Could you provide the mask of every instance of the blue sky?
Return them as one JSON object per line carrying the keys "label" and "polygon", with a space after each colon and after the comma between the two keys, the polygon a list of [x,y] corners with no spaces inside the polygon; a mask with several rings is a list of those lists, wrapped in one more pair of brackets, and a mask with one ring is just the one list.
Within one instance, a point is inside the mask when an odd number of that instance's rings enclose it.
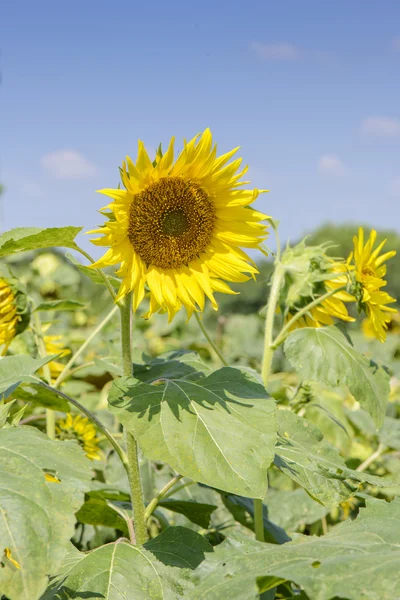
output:
{"label": "blue sky", "polygon": [[326,221],[353,221],[400,230],[400,1],[338,0],[331,2],[316,0],[203,1],[199,2],[153,0],[149,3],[76,0],[65,2],[21,0],[2,4],[0,108],[1,112],[0,179],[4,186],[1,227],[82,225],[88,230],[103,220],[96,212],[105,202],[94,190],[118,185],[118,166],[127,154],[134,158],[139,137],[152,152],[161,141],[166,145],[170,137],[189,138],[209,125],[222,152],[239,145],[254,185],[272,190],[258,202],[258,207],[281,221],[281,236],[295,238]]}

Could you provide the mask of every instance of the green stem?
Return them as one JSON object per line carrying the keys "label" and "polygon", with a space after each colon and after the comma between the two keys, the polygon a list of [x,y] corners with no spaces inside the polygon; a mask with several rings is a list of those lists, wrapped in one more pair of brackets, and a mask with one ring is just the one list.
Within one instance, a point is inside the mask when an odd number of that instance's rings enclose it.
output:
{"label": "green stem", "polygon": [[128,460],[126,454],[110,432],[107,429],[103,423],[90,411],[86,407],[70,396],[59,390],[58,390],[42,381],[41,380],[41,385],[47,389],[55,393],[66,400],[77,408],[91,420],[107,439],[113,447],[118,455],[128,475]]}
{"label": "green stem", "polygon": [[268,301],[267,311],[265,324],[264,347],[262,366],[262,376],[265,388],[267,386],[271,368],[274,349],[272,344],[273,336],[273,328],[275,315],[285,271],[281,263],[277,262],[272,279],[270,295]]}
{"label": "green stem", "polygon": [[[39,313],[37,312],[33,313],[34,328],[33,330],[40,357],[45,358],[48,354],[47,355],[42,329],[42,325]],[[46,409],[46,433],[50,439],[55,439],[55,411],[51,409]],[[48,384],[52,384],[50,367],[48,363],[42,366],[44,377]]]}
{"label": "green stem", "polygon": [[[112,286],[106,274],[100,269],[95,269],[100,276],[101,276],[113,299],[115,302],[116,295],[115,291]],[[81,248],[80,247],[76,247],[77,252],[78,251],[93,264],[96,262],[88,253]]]}
{"label": "green stem", "polygon": [[228,364],[212,339],[209,335],[206,329],[197,312],[195,312],[194,315],[201,330],[203,334],[214,351],[224,366],[228,366]]}
{"label": "green stem", "polygon": [[[145,510],[138,455],[138,447],[135,437],[128,431],[126,431],[126,440],[128,460],[128,477],[130,486],[136,543],[142,546],[148,538],[145,517]],[[123,372],[125,376],[132,376],[133,372],[132,359],[132,294],[130,293],[120,302],[121,320],[121,332]]]}
{"label": "green stem", "polygon": [[101,322],[93,331],[85,341],[67,363],[55,382],[53,387],[57,388],[63,380],[67,377],[70,372],[71,367],[85,350],[94,338],[103,328],[111,319],[118,310],[119,306],[114,306],[112,309]]}
{"label": "green stem", "polygon": [[265,541],[264,536],[263,508],[263,503],[261,499],[254,499],[253,503],[254,511],[254,520],[256,539],[258,541],[263,542]]}
{"label": "green stem", "polygon": [[338,288],[334,289],[327,292],[310,303],[295,314],[286,324],[282,329],[272,344],[272,349],[274,350],[280,346],[289,334],[293,324],[301,318],[313,308],[317,306],[330,297],[346,289],[348,285],[344,285]]}
{"label": "green stem", "polygon": [[146,508],[145,513],[145,518],[146,522],[154,511],[160,501],[167,493],[183,476],[181,475],[177,475],[171,479],[150,502]]}

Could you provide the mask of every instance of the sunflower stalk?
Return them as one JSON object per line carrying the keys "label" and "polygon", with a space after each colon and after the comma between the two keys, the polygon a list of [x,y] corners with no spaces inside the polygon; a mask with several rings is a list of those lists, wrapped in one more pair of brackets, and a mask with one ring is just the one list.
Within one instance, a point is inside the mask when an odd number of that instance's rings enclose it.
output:
{"label": "sunflower stalk", "polygon": [[224,366],[228,366],[227,362],[209,334],[202,321],[197,312],[195,312],[194,315],[199,326],[204,336],[219,359]]}
{"label": "sunflower stalk", "polygon": [[[148,538],[145,516],[145,508],[138,456],[138,446],[135,437],[128,431],[126,431],[126,441],[128,461],[128,477],[130,486],[135,536],[136,542],[139,546],[144,544]],[[128,293],[119,303],[121,316],[121,332],[123,372],[125,376],[133,376],[132,351],[132,293]]]}

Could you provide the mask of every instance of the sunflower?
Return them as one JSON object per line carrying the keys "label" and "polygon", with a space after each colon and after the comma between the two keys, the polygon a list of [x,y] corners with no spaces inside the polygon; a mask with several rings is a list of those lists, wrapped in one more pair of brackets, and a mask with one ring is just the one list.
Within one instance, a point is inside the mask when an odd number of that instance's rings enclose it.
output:
{"label": "sunflower", "polygon": [[61,419],[56,422],[56,437],[61,440],[73,439],[77,440],[85,452],[87,457],[92,460],[100,460],[102,454],[98,444],[99,442],[94,425],[87,418],[80,415],[72,416],[69,412],[64,419]]}
{"label": "sunflower", "polygon": [[[51,326],[50,322],[42,325],[43,340],[45,345],[46,355],[59,355],[58,358],[61,358],[66,356],[72,352],[68,349],[63,347],[64,346],[63,339],[63,335],[45,335]],[[64,369],[65,365],[63,363],[56,361],[51,361],[48,365],[50,369],[51,378],[55,380],[60,374]]]}
{"label": "sunflower", "polygon": [[[307,327],[314,327],[316,328],[333,325],[335,319],[339,319],[343,321],[351,322],[356,320],[349,315],[345,302],[352,302],[356,299],[345,290],[341,290],[324,300],[318,305],[312,308],[303,316],[293,323],[292,329]],[[343,287],[348,281],[348,266],[342,262],[334,261],[329,261],[329,268],[326,272],[327,279],[317,284],[317,292],[313,297],[309,297],[303,300],[304,306],[328,292]],[[291,320],[296,312],[290,310],[287,317],[287,321]]]}
{"label": "sunflower", "polygon": [[30,316],[30,310],[28,298],[19,285],[17,281],[14,277],[10,276],[9,278],[0,277],[0,346],[5,345],[1,354],[5,355],[14,337],[23,331],[29,322]]}
{"label": "sunflower", "polygon": [[124,189],[104,189],[99,192],[112,198],[113,202],[100,211],[109,219],[104,226],[89,233],[99,233],[102,237],[92,240],[96,245],[110,247],[102,258],[92,266],[96,268],[120,264],[118,275],[123,279],[116,300],[133,291],[133,307],[135,311],[142,301],[148,287],[150,303],[146,318],[159,311],[168,313],[170,322],[180,307],[185,306],[190,318],[193,311],[203,311],[206,295],[216,311],[218,307],[214,292],[234,293],[226,282],[244,282],[259,272],[242,248],[259,248],[267,236],[266,216],[248,206],[264,191],[240,189],[248,181],[240,181],[247,167],[238,172],[241,162],[240,157],[230,162],[238,148],[218,157],[216,147],[213,142],[211,133],[208,129],[184,144],[184,148],[174,162],[174,138],[165,154],[157,153],[155,160],[151,161],[141,141],[138,146],[138,157],[135,165],[128,156],[120,171]]}
{"label": "sunflower", "polygon": [[369,331],[374,333],[375,337],[384,343],[386,337],[386,332],[392,317],[390,313],[397,313],[396,309],[387,305],[397,301],[386,292],[381,289],[387,282],[383,279],[386,274],[386,267],[385,262],[396,254],[395,250],[380,254],[387,240],[382,241],[374,250],[377,234],[375,230],[371,230],[369,238],[365,243],[363,228],[359,228],[358,235],[353,238],[354,252],[350,254],[348,261],[350,265],[354,264],[355,276],[355,292],[360,308],[366,315],[369,326]]}

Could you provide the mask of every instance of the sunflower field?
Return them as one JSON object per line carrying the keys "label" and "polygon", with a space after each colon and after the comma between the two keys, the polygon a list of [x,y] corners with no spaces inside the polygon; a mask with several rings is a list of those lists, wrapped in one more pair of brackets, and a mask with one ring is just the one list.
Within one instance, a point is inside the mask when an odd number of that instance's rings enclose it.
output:
{"label": "sunflower field", "polygon": [[400,316],[396,303],[396,245],[366,227],[347,228],[344,243],[335,246],[327,231],[293,244],[281,245],[277,220],[253,208],[258,196],[268,191],[249,188],[237,149],[220,156],[208,129],[174,152],[174,141],[151,158],[140,141],[136,159],[122,162],[119,187],[101,190],[109,204],[99,210],[104,223],[88,233],[103,252],[94,258],[78,245],[79,223],[49,229],[17,228],[0,236],[0,600],[174,600],[184,598],[191,600],[400,600]]}

